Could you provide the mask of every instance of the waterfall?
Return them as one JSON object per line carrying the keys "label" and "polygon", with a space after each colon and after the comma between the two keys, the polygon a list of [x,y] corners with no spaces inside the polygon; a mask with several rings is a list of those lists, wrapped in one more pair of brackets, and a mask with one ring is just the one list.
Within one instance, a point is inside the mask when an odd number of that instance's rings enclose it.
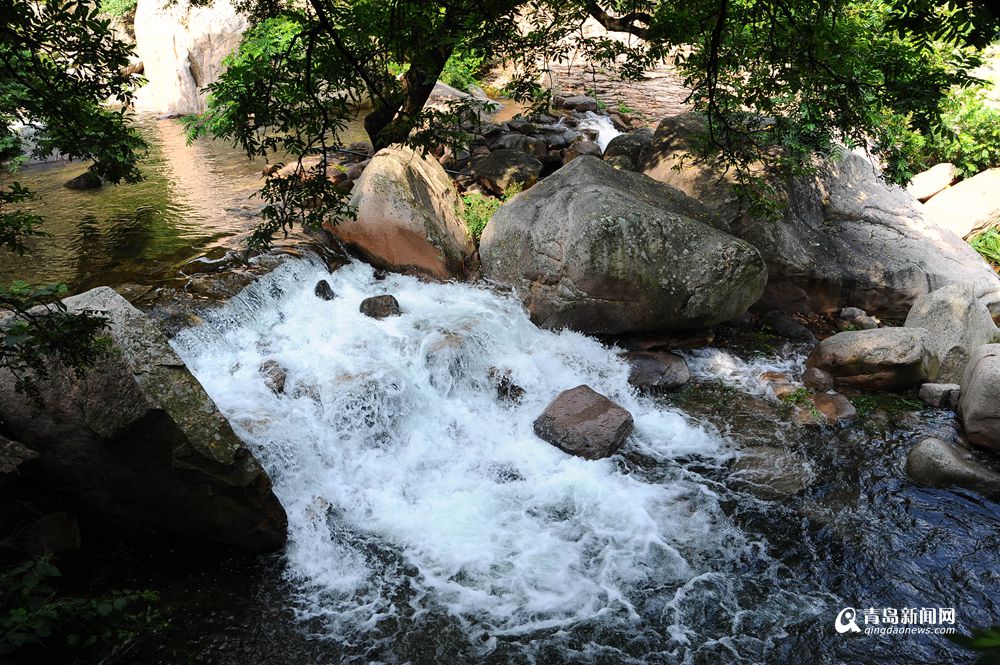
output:
{"label": "waterfall", "polygon": [[[291,260],[173,341],[178,351],[270,473],[289,518],[287,575],[299,591],[298,615],[315,633],[344,645],[358,661],[375,660],[403,644],[427,639],[472,657],[501,653],[533,660],[556,644],[562,657],[582,661],[613,657],[617,663],[654,659],[663,651],[679,656],[726,638],[726,653],[784,634],[782,627],[817,615],[825,601],[784,584],[766,547],[732,523],[721,508],[721,484],[711,478],[734,455],[723,436],[654,399],[637,395],[627,382],[628,368],[615,351],[579,333],[538,330],[514,296],[474,285],[430,283],[397,274],[378,279],[370,267],[357,261],[331,274],[318,261]],[[585,382],[632,412],[636,428],[620,455],[590,462],[567,455],[534,436],[532,422],[559,392]],[[400,301],[404,315],[377,321],[359,314],[362,299],[387,292]],[[288,373],[282,394],[271,392],[259,367],[271,360]],[[524,391],[518,402],[499,397],[493,377],[505,376]],[[328,279],[337,298],[319,300],[312,292],[318,279]],[[756,629],[729,639],[738,621],[755,622]]]}
{"label": "waterfall", "polygon": [[598,136],[596,142],[603,152],[611,140],[623,133],[617,130],[609,117],[588,111],[584,115],[579,121],[578,128],[583,129],[592,129],[598,131]]}

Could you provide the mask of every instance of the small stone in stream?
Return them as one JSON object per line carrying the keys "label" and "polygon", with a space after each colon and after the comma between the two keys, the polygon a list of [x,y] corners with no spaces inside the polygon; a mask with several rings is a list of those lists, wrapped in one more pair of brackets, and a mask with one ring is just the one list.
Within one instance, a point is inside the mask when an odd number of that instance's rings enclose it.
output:
{"label": "small stone in stream", "polygon": [[918,395],[921,400],[930,406],[937,408],[957,409],[961,388],[960,384],[925,383],[920,387]]}
{"label": "small stone in stream", "polygon": [[497,397],[502,401],[506,401],[515,403],[519,403],[525,394],[525,390],[512,381],[510,369],[502,370],[491,366],[488,370],[488,376],[491,382],[495,386]]}
{"label": "small stone in stream", "polygon": [[831,374],[821,369],[814,367],[810,367],[805,370],[802,377],[804,385],[818,392],[827,392],[834,389],[834,380]]}
{"label": "small stone in stream", "polygon": [[857,419],[857,413],[855,407],[846,397],[838,393],[819,393],[811,397],[815,409],[824,417],[827,425],[834,426],[850,423]]}
{"label": "small stone in stream", "polygon": [[915,483],[943,487],[958,486],[991,495],[1000,494],[1000,475],[979,461],[975,455],[956,446],[934,438],[929,438],[923,440],[911,449],[906,460],[905,470],[908,477]]}
{"label": "small stone in stream", "polygon": [[391,295],[381,295],[367,298],[360,304],[360,312],[369,317],[377,319],[382,319],[393,316],[398,316],[402,313],[397,299]]}
{"label": "small stone in stream", "polygon": [[286,370],[275,360],[269,360],[261,364],[259,368],[260,373],[264,375],[264,380],[265,384],[270,390],[276,394],[283,394],[287,376]]}
{"label": "small stone in stream", "polygon": [[327,280],[323,279],[318,281],[314,289],[314,294],[319,298],[326,301],[334,300],[336,296],[331,286]]}
{"label": "small stone in stream", "polygon": [[585,385],[561,392],[534,422],[534,432],[542,439],[568,453],[592,460],[608,457],[619,450],[634,427],[633,418],[629,412],[609,399]]}
{"label": "small stone in stream", "polygon": [[878,328],[878,322],[874,317],[868,316],[864,310],[856,307],[843,307],[838,316],[837,327],[842,330],[848,329],[867,330]]}
{"label": "small stone in stream", "polygon": [[684,358],[674,353],[634,352],[625,355],[625,359],[630,363],[629,383],[636,388],[653,391],[674,389],[685,385],[690,379],[690,371]]}
{"label": "small stone in stream", "polygon": [[766,371],[759,376],[760,380],[768,384],[776,398],[781,399],[798,390],[791,382],[790,377],[782,372],[772,371]]}
{"label": "small stone in stream", "polygon": [[786,338],[808,342],[815,342],[816,339],[812,332],[785,312],[777,311],[770,311],[765,314],[760,321],[768,326],[778,335]]}
{"label": "small stone in stream", "polygon": [[103,184],[101,178],[97,175],[88,171],[64,183],[64,187],[73,190],[87,190],[100,188]]}

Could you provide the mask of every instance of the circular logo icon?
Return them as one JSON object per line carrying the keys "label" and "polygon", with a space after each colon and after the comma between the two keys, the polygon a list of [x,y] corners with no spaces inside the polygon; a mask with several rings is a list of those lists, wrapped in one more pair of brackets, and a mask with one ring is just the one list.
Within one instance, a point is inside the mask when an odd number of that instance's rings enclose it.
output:
{"label": "circular logo icon", "polygon": [[835,628],[837,632],[841,634],[850,632],[854,633],[862,631],[856,623],[857,613],[854,608],[849,607],[841,610],[838,614],[835,621]]}

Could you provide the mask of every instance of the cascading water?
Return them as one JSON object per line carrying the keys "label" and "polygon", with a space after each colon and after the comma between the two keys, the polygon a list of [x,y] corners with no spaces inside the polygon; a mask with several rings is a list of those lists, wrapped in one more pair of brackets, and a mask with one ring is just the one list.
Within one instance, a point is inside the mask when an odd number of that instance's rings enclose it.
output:
{"label": "cascading water", "polygon": [[588,111],[580,119],[577,127],[583,129],[591,129],[598,132],[596,142],[602,151],[606,149],[611,140],[623,133],[617,130],[609,117]]}
{"label": "cascading water", "polygon": [[[802,581],[788,582],[765,545],[733,525],[720,507],[720,484],[711,477],[732,454],[719,434],[695,424],[678,411],[636,395],[627,382],[628,369],[615,352],[578,333],[541,331],[531,324],[517,299],[474,286],[426,283],[396,274],[379,281],[369,266],[355,262],[330,275],[319,262],[291,261],[174,340],[177,350],[267,468],[289,517],[287,573],[299,590],[302,621],[359,660],[406,661],[406,644],[427,639],[442,653],[507,662],[524,660],[645,662],[690,661],[718,652],[753,658],[789,627],[823,612],[831,599]],[[563,453],[534,436],[531,422],[557,393],[585,382],[629,409],[637,428],[620,456],[589,462]],[[384,292],[397,296],[404,315],[379,321],[359,314],[361,299]],[[283,394],[271,393],[259,368],[272,359],[288,372]],[[491,377],[505,375],[525,392],[517,402],[501,398]],[[330,302],[314,297],[312,285],[327,278],[338,296]]]}

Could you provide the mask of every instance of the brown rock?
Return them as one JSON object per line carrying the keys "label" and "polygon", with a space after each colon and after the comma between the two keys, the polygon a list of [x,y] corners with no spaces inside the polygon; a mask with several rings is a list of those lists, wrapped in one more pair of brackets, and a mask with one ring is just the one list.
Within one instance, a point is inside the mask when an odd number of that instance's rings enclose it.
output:
{"label": "brown rock", "polygon": [[826,392],[834,389],[834,380],[832,375],[821,369],[814,367],[809,367],[804,372],[802,378],[804,385],[819,392]]}
{"label": "brown rock", "polygon": [[585,385],[561,392],[550,404],[533,424],[536,435],[567,453],[593,460],[607,457],[615,453],[624,443],[634,426],[633,418],[625,409]]}
{"label": "brown rock", "polygon": [[816,410],[826,418],[826,424],[833,426],[841,424],[845,424],[856,420],[857,416],[856,410],[852,403],[845,397],[838,393],[820,393],[812,396],[812,401]]}
{"label": "brown rock", "polygon": [[442,279],[465,275],[467,263],[476,250],[460,212],[462,203],[455,185],[439,163],[408,148],[391,147],[380,151],[371,161],[354,185],[351,202],[357,211],[356,219],[325,225],[328,231],[359,252],[373,265],[391,270],[423,274]]}
{"label": "brown rock", "polygon": [[402,313],[397,299],[391,295],[380,295],[367,298],[360,304],[360,312],[365,315],[377,319],[383,319],[392,316],[398,316]]}
{"label": "brown rock", "polygon": [[270,390],[277,394],[283,393],[287,377],[286,371],[276,360],[269,360],[261,364],[259,371],[265,376],[265,383]]}

